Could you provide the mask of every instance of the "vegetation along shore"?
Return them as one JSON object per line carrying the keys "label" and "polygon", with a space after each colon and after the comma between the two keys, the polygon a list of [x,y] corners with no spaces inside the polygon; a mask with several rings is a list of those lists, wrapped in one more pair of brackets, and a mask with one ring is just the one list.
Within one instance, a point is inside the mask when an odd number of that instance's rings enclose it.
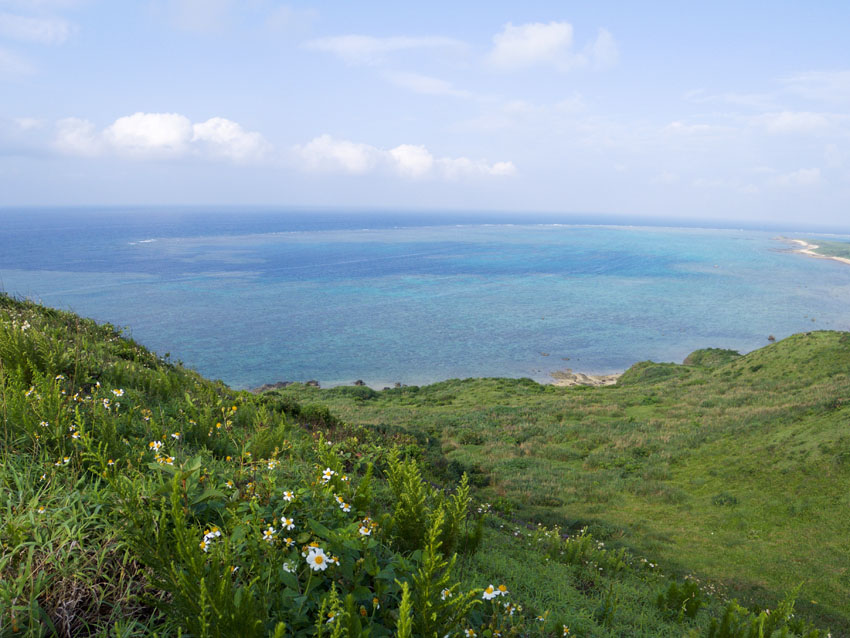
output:
{"label": "vegetation along shore", "polygon": [[708,348],[677,364],[637,363],[610,385],[545,386],[528,379],[468,379],[377,391],[365,386],[320,387],[297,383],[259,393],[236,390],[158,357],[114,328],[71,314],[0,295],[0,636],[460,636],[817,637],[850,635],[850,334],[825,330],[795,335],[748,354]]}

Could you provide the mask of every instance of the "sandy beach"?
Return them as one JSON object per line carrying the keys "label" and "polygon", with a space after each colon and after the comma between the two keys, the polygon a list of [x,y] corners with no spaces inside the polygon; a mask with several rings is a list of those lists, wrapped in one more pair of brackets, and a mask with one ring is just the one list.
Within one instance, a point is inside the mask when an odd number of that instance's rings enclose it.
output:
{"label": "sandy beach", "polygon": [[596,375],[589,375],[578,372],[574,372],[570,369],[552,372],[551,375],[554,380],[551,385],[563,387],[568,387],[581,385],[594,386],[606,386],[615,384],[622,374]]}
{"label": "sandy beach", "polygon": [[788,239],[782,238],[788,241],[802,247],[794,252],[796,252],[818,258],[827,259],[843,262],[844,263],[850,265],[850,259],[842,257],[826,255],[816,252],[815,252],[819,247],[818,245],[807,242],[803,240],[795,239]]}

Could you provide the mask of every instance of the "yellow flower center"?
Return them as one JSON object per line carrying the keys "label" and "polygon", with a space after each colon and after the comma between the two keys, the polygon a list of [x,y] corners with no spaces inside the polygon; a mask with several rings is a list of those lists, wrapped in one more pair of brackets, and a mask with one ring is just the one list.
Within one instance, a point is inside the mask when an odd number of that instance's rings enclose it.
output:
{"label": "yellow flower center", "polygon": [[315,563],[318,564],[322,564],[324,561],[323,557],[320,555],[316,555],[314,559]]}

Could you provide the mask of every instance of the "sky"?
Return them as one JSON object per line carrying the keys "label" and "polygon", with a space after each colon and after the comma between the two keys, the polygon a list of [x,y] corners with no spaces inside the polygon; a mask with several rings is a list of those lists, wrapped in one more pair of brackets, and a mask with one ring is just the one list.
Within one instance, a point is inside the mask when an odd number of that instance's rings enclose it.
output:
{"label": "sky", "polygon": [[848,225],[850,197],[850,4],[845,1],[696,3],[596,1],[452,2],[280,2],[273,0],[0,0],[0,206],[210,204],[578,213]]}

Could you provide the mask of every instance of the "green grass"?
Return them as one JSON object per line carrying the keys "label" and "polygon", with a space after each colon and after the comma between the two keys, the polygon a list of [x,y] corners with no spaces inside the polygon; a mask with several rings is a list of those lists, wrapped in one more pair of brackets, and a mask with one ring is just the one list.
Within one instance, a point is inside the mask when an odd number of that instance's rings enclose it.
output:
{"label": "green grass", "polygon": [[701,350],[687,359],[691,365],[640,363],[625,373],[617,386],[598,388],[555,388],[527,380],[483,379],[453,380],[428,386],[369,392],[352,388],[317,389],[291,385],[281,394],[324,404],[348,422],[431,437],[433,457],[444,465],[466,469],[479,480],[481,496],[521,518],[573,527],[588,525],[602,537],[661,563],[666,570],[710,580],[732,595],[768,605],[799,584],[802,609],[825,624],[850,632],[850,447],[850,333],[818,331],[794,336],[744,356],[720,350]]}
{"label": "green grass", "polygon": [[[385,636],[398,635],[559,636],[568,625],[573,636],[707,636],[724,611],[740,615],[738,636],[756,624],[777,623],[793,636],[818,637],[805,618],[845,634],[847,617],[840,604],[847,587],[847,477],[847,334],[819,333],[798,336],[742,358],[724,351],[703,351],[690,366],[639,364],[614,388],[560,390],[528,380],[478,379],[377,392],[361,386],[328,390],[297,386],[261,395],[239,392],[158,357],[109,326],[0,295],[0,636]],[[727,593],[773,608],[802,580],[797,617],[727,607]],[[320,572],[309,567],[310,542],[339,562]],[[490,585],[504,585],[511,593],[485,601]],[[691,618],[679,606],[702,602]],[[684,574],[701,588],[681,589]]]}
{"label": "green grass", "polygon": [[818,245],[816,252],[825,255],[846,258],[850,258],[850,243],[846,242],[823,241],[819,240],[815,241],[813,240],[809,242]]}

